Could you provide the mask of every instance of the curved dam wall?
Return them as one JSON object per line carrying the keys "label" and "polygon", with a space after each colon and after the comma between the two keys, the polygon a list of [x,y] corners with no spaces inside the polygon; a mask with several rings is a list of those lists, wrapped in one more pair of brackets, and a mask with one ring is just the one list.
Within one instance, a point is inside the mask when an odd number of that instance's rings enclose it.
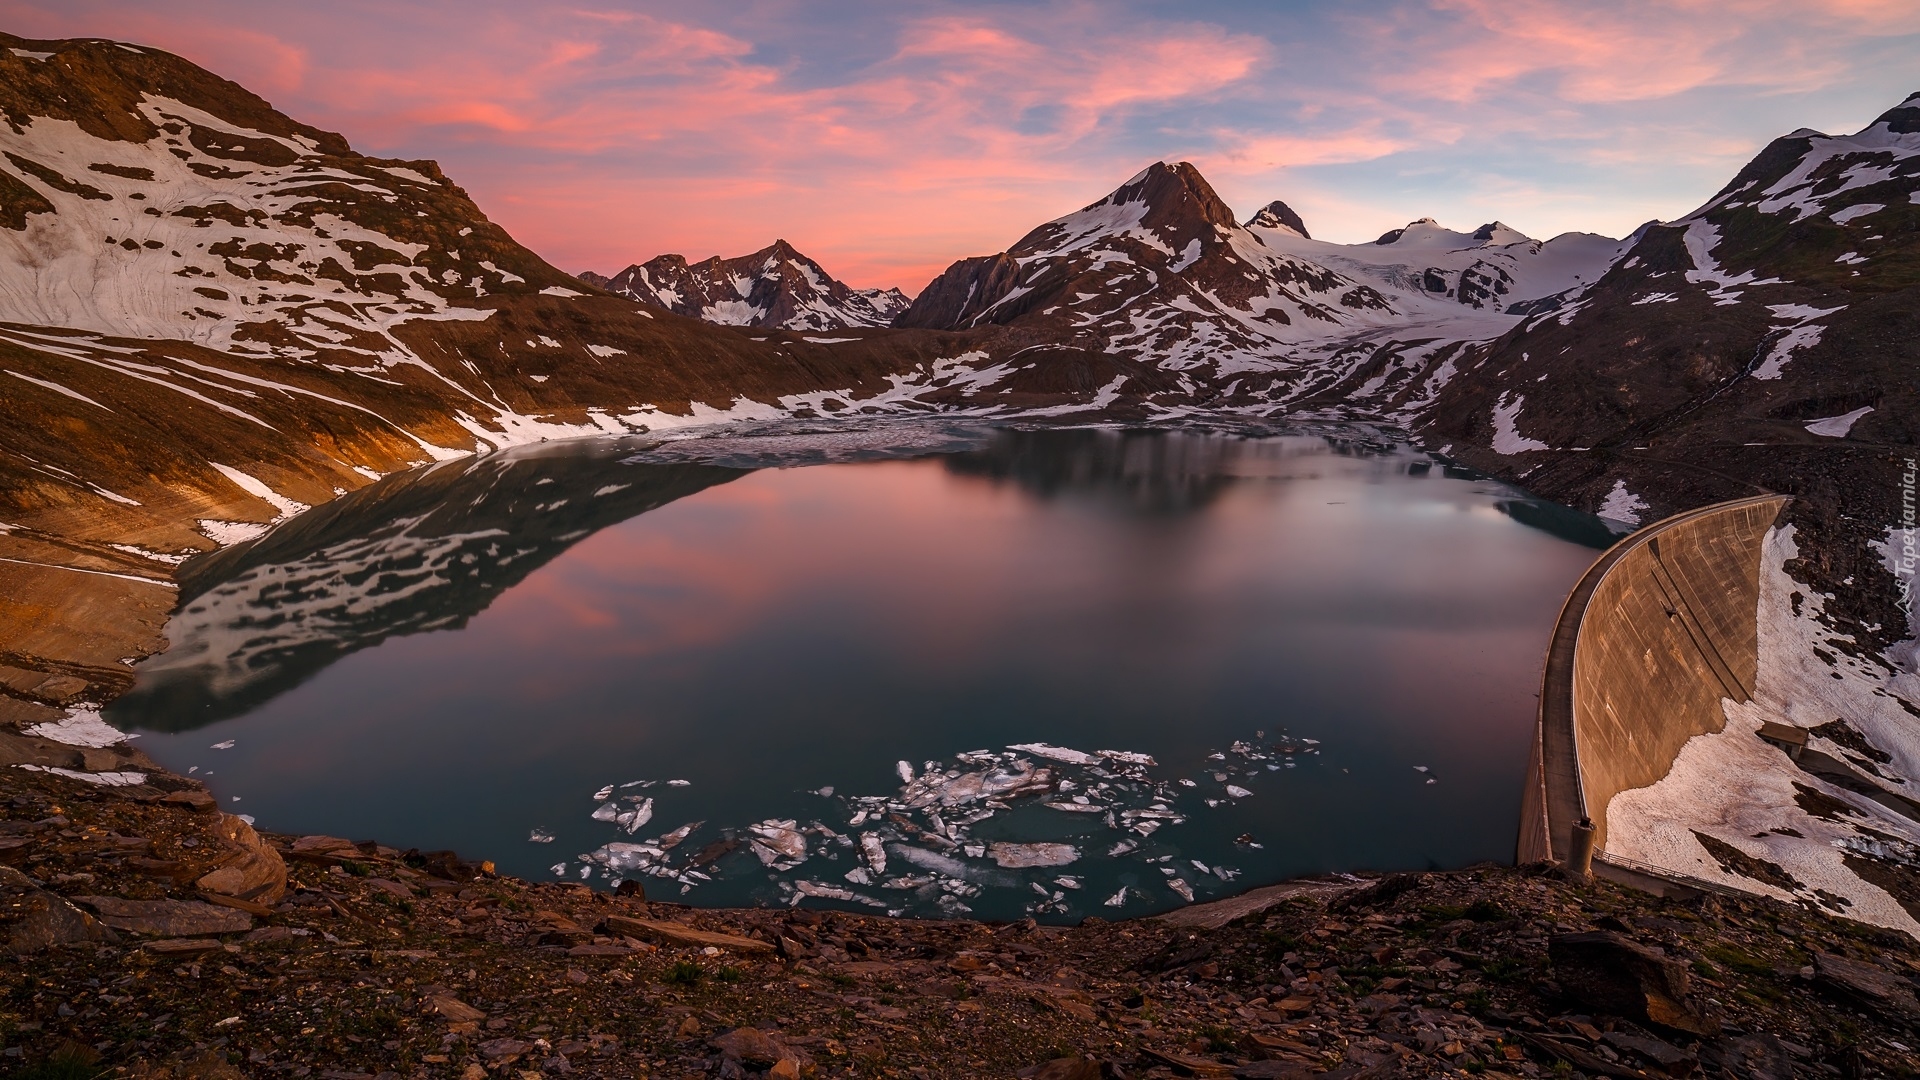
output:
{"label": "curved dam wall", "polygon": [[1588,570],[1565,603],[1548,649],[1543,677],[1539,722],[1523,804],[1517,856],[1520,862],[1567,858],[1575,822],[1585,817],[1594,821],[1596,853],[1606,850],[1605,809],[1615,794],[1655,783],[1667,775],[1682,746],[1695,735],[1719,732],[1725,723],[1721,700],[1750,700],[1756,675],[1758,581],[1762,541],[1788,498],[1768,495],[1715,504],[1655,523],[1620,541]]}

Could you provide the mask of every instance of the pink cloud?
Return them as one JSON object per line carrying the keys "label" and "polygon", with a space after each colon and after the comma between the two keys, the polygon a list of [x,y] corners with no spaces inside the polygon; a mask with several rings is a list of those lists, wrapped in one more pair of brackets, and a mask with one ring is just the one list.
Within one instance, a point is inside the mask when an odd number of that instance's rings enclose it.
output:
{"label": "pink cloud", "polygon": [[[394,156],[438,156],[495,220],[564,268],[609,271],[662,252],[739,255],[784,236],[853,284],[918,287],[955,257],[1001,249],[1035,224],[1094,200],[1151,159],[1189,159],[1250,203],[1317,189],[1342,230],[1369,235],[1435,208],[1370,202],[1321,177],[1386,159],[1409,174],[1495,146],[1536,148],[1534,162],[1588,155],[1569,207],[1609,197],[1621,172],[1684,159],[1701,172],[1668,212],[1686,210],[1753,146],[1751,133],[1726,131],[1722,114],[1691,115],[1677,104],[1707,88],[1734,86],[1754,96],[1808,93],[1848,82],[1866,46],[1920,30],[1920,9],[1906,0],[1753,0],[1734,19],[1708,0],[1625,0],[1612,6],[1537,0],[1407,0],[1376,15],[1300,11],[1281,19],[1252,8],[1234,27],[1145,16],[1120,4],[1074,0],[984,9],[955,4],[818,11],[778,0],[735,11],[631,1],[620,9],[507,5],[503,0],[420,0],[401,7],[354,0],[297,8],[229,0],[0,0],[0,17],[14,31],[50,36],[105,34],[167,47],[263,94],[301,120],[344,132],[362,150]],[[1518,186],[1478,178],[1481,191],[1533,191],[1544,204],[1558,188],[1530,172]]]}

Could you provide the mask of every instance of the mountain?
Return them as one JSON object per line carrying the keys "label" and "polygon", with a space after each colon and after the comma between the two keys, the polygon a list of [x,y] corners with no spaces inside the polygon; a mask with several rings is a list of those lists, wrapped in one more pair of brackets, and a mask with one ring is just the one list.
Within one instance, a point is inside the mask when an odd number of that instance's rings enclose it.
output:
{"label": "mountain", "polygon": [[779,239],[773,245],[747,256],[724,260],[716,256],[693,264],[682,256],[670,253],[630,267],[609,279],[587,274],[580,277],[608,291],[680,314],[720,325],[764,327],[801,331],[822,331],[887,326],[909,303],[899,289],[853,289],[828,275],[820,265]]}
{"label": "mountain", "polygon": [[293,121],[247,90],[159,50],[102,40],[34,41],[0,34],[0,330],[0,542],[79,546],[89,568],[150,575],[188,553],[259,531],[262,524],[409,466],[494,447],[590,433],[638,433],[730,416],[787,415],[793,408],[892,393],[973,346],[971,336],[897,335],[883,346],[857,341],[828,346],[744,335],[599,292],[548,264],[493,223],[434,163],[362,156],[340,136]]}
{"label": "mountain", "polygon": [[1243,226],[1191,163],[1151,165],[1100,201],[1035,228],[1006,252],[957,261],[923,290],[894,326],[955,329],[1000,325],[1019,329],[1046,348],[1092,350],[1157,368],[1176,377],[1180,393],[1147,398],[1166,405],[1183,396],[1217,405],[1276,407],[1307,402],[1370,361],[1412,349],[1431,355],[1446,346],[1495,338],[1519,323],[1525,305],[1599,276],[1621,245],[1604,237],[1573,233],[1542,243],[1496,223],[1471,234],[1455,233],[1424,219],[1368,245],[1340,245],[1311,240],[1303,220],[1283,202],[1272,202]]}
{"label": "mountain", "polygon": [[1898,476],[1920,427],[1920,95],[1915,95],[1854,134],[1833,136],[1802,129],[1773,141],[1701,208],[1675,221],[1646,225],[1604,276],[1537,305],[1524,321],[1460,365],[1413,421],[1428,439],[1471,462],[1577,507],[1634,505],[1642,521],[1705,502],[1768,489],[1802,495],[1793,512],[1811,572],[1836,596],[1826,609],[1860,644],[1885,649],[1909,633],[1909,617],[1894,602],[1904,591],[1880,554],[1889,524],[1911,519]]}

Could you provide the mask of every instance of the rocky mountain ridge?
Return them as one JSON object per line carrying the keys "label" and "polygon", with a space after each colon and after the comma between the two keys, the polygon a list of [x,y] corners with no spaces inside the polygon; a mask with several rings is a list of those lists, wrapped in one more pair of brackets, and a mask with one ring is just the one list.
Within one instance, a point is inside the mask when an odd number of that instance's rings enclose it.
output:
{"label": "rocky mountain ridge", "polygon": [[756,253],[728,260],[715,256],[695,264],[678,254],[662,254],[642,264],[631,265],[611,278],[589,273],[580,278],[617,295],[719,325],[756,327],[800,331],[825,331],[888,326],[909,303],[899,289],[854,289],[831,277],[821,266],[781,239]]}

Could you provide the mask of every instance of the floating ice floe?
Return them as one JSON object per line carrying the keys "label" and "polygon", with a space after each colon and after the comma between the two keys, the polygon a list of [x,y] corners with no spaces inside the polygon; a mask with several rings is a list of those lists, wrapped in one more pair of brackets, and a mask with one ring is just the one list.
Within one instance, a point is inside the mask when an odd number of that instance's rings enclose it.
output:
{"label": "floating ice floe", "polygon": [[232,739],[229,739],[211,744],[210,748],[217,750],[224,750],[233,748],[236,744],[236,740]]}
{"label": "floating ice floe", "polygon": [[629,810],[617,814],[614,821],[630,835],[649,822],[653,815],[655,801],[651,798],[644,798]]}
{"label": "floating ice floe", "polygon": [[666,781],[669,787],[686,787],[690,786],[691,782],[684,779],[674,779]]}
{"label": "floating ice floe", "polygon": [[798,830],[797,821],[790,819],[770,819],[747,827],[746,831],[751,838],[749,846],[765,867],[780,871],[790,869],[806,861],[808,854],[805,838]]}
{"label": "floating ice floe", "polygon": [[997,842],[989,845],[986,852],[998,866],[1009,869],[1063,866],[1077,861],[1080,856],[1079,848],[1063,843],[1023,843]]}
{"label": "floating ice floe", "polygon": [[555,836],[550,832],[544,829],[536,828],[530,831],[529,842],[538,843],[550,843],[555,840]]}
{"label": "floating ice floe", "polygon": [[[740,865],[729,857],[744,846],[767,876],[782,905],[807,899],[881,907],[863,888],[903,894],[905,902],[886,909],[940,916],[962,916],[986,890],[1018,889],[1028,914],[1071,916],[1089,879],[1031,873],[1077,863],[1090,851],[1104,851],[1107,860],[1138,859],[1160,870],[1171,893],[1192,902],[1201,890],[1238,877],[1241,871],[1186,857],[1199,876],[1184,876],[1170,864],[1175,850],[1156,837],[1160,830],[1183,825],[1198,802],[1219,806],[1257,793],[1252,780],[1318,751],[1313,741],[1281,736],[1271,745],[1239,740],[1209,759],[1220,764],[1207,770],[1225,793],[1222,798],[1202,798],[1193,780],[1156,779],[1152,755],[1131,751],[1084,751],[1042,742],[1017,743],[1000,751],[969,750],[943,760],[895,763],[899,786],[893,794],[848,794],[828,785],[804,792],[837,804],[822,815],[845,825],[780,817],[726,829],[691,855],[675,849],[701,825],[687,825],[649,842],[612,842],[579,859],[584,875],[616,880],[641,874],[678,881],[683,893]],[[1026,804],[1077,816],[1067,835],[1038,842],[1009,838],[1003,824],[992,841],[973,835],[976,827]],[[612,785],[597,793],[593,817],[634,835],[654,817],[655,801],[637,795],[614,798]],[[853,859],[804,880],[787,876],[814,859],[837,860],[844,852]],[[1098,902],[1115,907],[1155,897],[1136,883]],[[662,781],[632,781],[620,788],[650,787]],[[1250,849],[1260,846],[1244,834],[1236,842]]]}
{"label": "floating ice floe", "polygon": [[600,788],[594,793],[593,798],[597,801],[604,801],[611,797],[615,789],[615,785],[609,784]]}

